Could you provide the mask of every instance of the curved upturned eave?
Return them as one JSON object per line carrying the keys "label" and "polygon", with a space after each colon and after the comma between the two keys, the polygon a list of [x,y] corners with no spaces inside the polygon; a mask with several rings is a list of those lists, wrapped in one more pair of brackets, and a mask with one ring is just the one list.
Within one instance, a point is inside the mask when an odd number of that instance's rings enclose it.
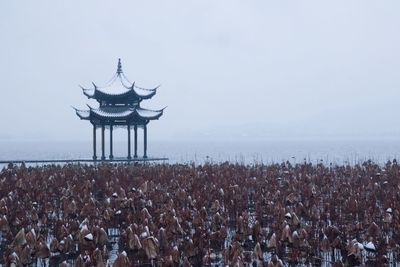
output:
{"label": "curved upturned eave", "polygon": [[109,100],[113,98],[117,98],[118,99],[128,97],[132,98],[132,99],[140,101],[144,99],[151,99],[157,92],[159,86],[153,89],[148,89],[135,86],[134,82],[130,87],[122,83],[122,86],[127,90],[123,92],[118,93],[106,92],[104,91],[93,83],[93,88],[85,88],[81,86],[84,95],[86,95],[89,99],[92,98],[98,100]]}
{"label": "curved upturned eave", "polygon": [[82,120],[89,120],[90,118],[90,111],[88,110],[81,110],[75,109],[76,115]]}
{"label": "curved upturned eave", "polygon": [[93,98],[95,91],[95,90],[91,88],[89,89],[85,88],[81,86],[80,86],[82,90],[83,94],[89,98]]}
{"label": "curved upturned eave", "polygon": [[96,118],[104,120],[130,120],[134,121],[138,119],[143,120],[156,120],[160,118],[163,114],[163,110],[158,110],[156,111],[139,108],[136,109],[118,113],[114,113],[96,110],[97,109],[92,109],[87,112],[91,112],[88,118]]}
{"label": "curved upturned eave", "polygon": [[139,89],[139,90],[151,92],[148,94],[141,94],[138,92],[138,88],[133,85],[131,88],[131,91],[133,88],[134,93],[139,97],[143,99],[149,99],[153,97],[156,93],[157,92],[157,88],[153,89]]}
{"label": "curved upturned eave", "polygon": [[143,99],[149,99],[153,97],[156,93],[156,89],[149,90],[150,93],[146,94],[140,93],[135,87],[131,87],[126,91],[121,93],[117,93],[113,94],[114,93],[105,92],[98,88],[94,88],[94,92],[92,97],[96,99],[107,98],[117,98],[130,97],[134,99],[136,99],[140,101]]}
{"label": "curved upturned eave", "polygon": [[157,110],[151,110],[140,108],[136,108],[135,111],[136,115],[142,119],[147,120],[154,120],[159,119],[163,114],[163,110],[165,109]]}
{"label": "curved upturned eave", "polygon": [[153,116],[141,116],[136,112],[131,112],[133,113],[127,116],[103,116],[99,114],[97,114],[91,110],[76,110],[76,113],[78,117],[82,120],[93,121],[102,124],[101,122],[108,124],[109,123],[113,124],[115,122],[119,121],[118,123],[124,122],[123,125],[146,125],[149,121],[153,120],[157,120],[164,114],[161,110],[157,115]]}

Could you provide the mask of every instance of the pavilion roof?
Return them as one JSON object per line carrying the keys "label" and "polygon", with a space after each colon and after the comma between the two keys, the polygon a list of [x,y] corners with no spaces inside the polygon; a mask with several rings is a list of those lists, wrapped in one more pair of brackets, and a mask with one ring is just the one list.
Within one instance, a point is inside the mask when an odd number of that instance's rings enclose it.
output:
{"label": "pavilion roof", "polygon": [[92,83],[93,87],[87,88],[81,87],[84,93],[88,98],[92,98],[100,100],[109,99],[124,100],[128,99],[133,100],[137,100],[148,99],[155,95],[158,87],[150,89],[144,88],[137,86],[129,81],[122,71],[121,64],[119,60],[117,72],[115,74],[105,86],[98,86],[94,83]]}
{"label": "pavilion roof", "polygon": [[89,110],[83,110],[75,109],[77,116],[85,120],[90,120],[96,118],[107,120],[111,120],[115,119],[120,120],[128,120],[132,119],[133,120],[137,119],[148,120],[154,120],[159,118],[163,113],[164,109],[158,110],[151,110],[138,107],[120,106],[100,107],[96,109],[89,106]]}

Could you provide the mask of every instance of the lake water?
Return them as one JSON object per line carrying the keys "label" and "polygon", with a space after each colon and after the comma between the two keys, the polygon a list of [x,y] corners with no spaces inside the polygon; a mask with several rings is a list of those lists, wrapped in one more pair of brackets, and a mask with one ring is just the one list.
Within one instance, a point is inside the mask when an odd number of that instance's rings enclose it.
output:
{"label": "lake water", "polygon": [[[168,157],[170,163],[182,162],[180,163],[191,162],[202,163],[206,161],[220,162],[225,161],[244,163],[262,162],[266,163],[277,162],[288,160],[293,163],[307,161],[315,163],[323,161],[325,163],[344,164],[348,163],[352,164],[370,159],[379,163],[383,163],[394,158],[398,158],[400,149],[400,140],[296,140],[276,140],[266,141],[232,142],[227,141],[217,142],[208,141],[194,142],[162,142],[158,141],[149,142],[148,155],[154,157]],[[0,141],[0,160],[55,159],[63,159],[90,158],[92,154],[91,142],[31,142],[25,141],[21,142],[11,141],[13,142]],[[118,242],[119,237],[111,238],[112,247],[109,253],[110,264],[114,261],[119,251]],[[122,142],[116,142],[114,149],[114,156],[126,156],[127,152],[126,144]],[[322,254],[323,259],[330,259],[329,255]],[[139,155],[142,155],[142,149],[139,149]],[[265,254],[266,259],[271,256]],[[105,153],[108,155],[108,146]],[[72,265],[72,260],[67,261]],[[331,266],[326,264],[322,266]]]}
{"label": "lake water", "polygon": [[[264,162],[262,163],[280,162],[286,160],[297,162],[309,161],[315,163],[321,161],[328,163],[340,164],[347,163],[353,164],[368,159],[383,163],[400,155],[400,140],[391,139],[379,140],[282,140],[258,141],[200,141],[196,142],[182,141],[150,141],[148,145],[148,157],[168,157],[170,163],[180,162],[184,163],[193,161],[197,163],[202,163],[206,161],[220,162],[227,161],[245,163]],[[77,159],[92,158],[92,145],[91,141],[84,142],[80,141],[73,142],[37,141],[4,141],[0,142],[0,160]],[[126,142],[116,142],[114,146],[114,158],[126,157],[127,153]],[[142,146],[139,142],[138,154],[142,157]],[[106,141],[106,154],[108,157],[109,151]],[[97,150],[98,157],[101,151],[98,145]]]}

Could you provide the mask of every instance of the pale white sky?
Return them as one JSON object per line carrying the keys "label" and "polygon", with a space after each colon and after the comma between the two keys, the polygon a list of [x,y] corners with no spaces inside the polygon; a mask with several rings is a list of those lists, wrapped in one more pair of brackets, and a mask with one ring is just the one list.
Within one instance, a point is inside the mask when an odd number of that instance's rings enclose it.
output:
{"label": "pale white sky", "polygon": [[316,0],[300,1],[177,0],[161,1],[58,1],[43,1],[1,1],[0,6],[0,45],[1,139],[28,139],[91,140],[91,127],[87,121],[80,121],[70,106],[85,108],[87,103],[96,105],[84,96],[78,85],[90,85],[91,81],[102,85],[114,74],[118,57],[122,58],[125,74],[139,86],[150,87],[162,84],[154,99],[142,103],[144,107],[156,109],[168,106],[163,117],[149,125],[149,138],[155,139],[196,138],[223,139],[332,136],[375,137],[400,135],[400,33],[400,1],[345,0],[325,1]]}

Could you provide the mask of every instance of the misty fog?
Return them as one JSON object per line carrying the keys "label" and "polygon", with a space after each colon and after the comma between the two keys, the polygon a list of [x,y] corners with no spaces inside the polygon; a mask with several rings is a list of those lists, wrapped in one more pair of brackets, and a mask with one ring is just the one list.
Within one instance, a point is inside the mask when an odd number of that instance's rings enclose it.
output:
{"label": "misty fog", "polygon": [[[157,109],[168,106],[163,116],[149,125],[149,140],[238,140],[288,138],[394,138],[400,135],[399,105],[400,95],[400,26],[400,1],[239,1],[233,0],[211,1],[49,1],[1,1],[0,6],[0,57],[1,123],[0,140],[91,140],[91,127],[87,121],[80,121],[71,107],[86,108],[86,104],[97,105],[83,95],[79,85],[90,86],[92,81],[100,85],[106,83],[115,72],[118,58],[122,59],[124,73],[139,86],[154,87],[161,84],[156,96],[141,105],[146,108]],[[125,139],[125,133],[117,129],[116,138]]]}

